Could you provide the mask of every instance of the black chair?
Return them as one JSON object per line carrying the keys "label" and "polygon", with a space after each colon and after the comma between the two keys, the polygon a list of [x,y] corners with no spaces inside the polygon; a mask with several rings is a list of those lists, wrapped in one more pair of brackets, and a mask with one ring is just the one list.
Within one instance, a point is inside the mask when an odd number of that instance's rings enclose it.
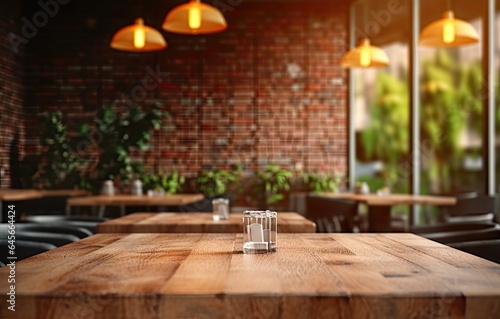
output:
{"label": "black chair", "polygon": [[[431,207],[433,205],[426,205],[424,211],[424,218],[427,224],[443,223],[446,222],[445,218],[448,214],[448,206],[436,206],[438,214],[436,217],[432,212]],[[441,196],[454,197],[458,200],[470,199],[475,198],[479,196],[478,192],[476,190],[460,188],[454,188],[448,192],[442,193],[435,193],[431,195]]]}
{"label": "black chair", "polygon": [[484,240],[465,242],[454,243],[449,245],[449,246],[454,248],[477,256],[494,262],[496,263],[500,263],[500,239],[495,239],[491,240]]}
{"label": "black chair", "polygon": [[306,205],[307,211],[305,217],[315,222],[317,226],[317,232],[323,233],[342,232],[353,232],[358,216],[358,203],[355,201],[344,199],[320,197],[315,195],[308,195],[306,199]]}
{"label": "black chair", "polygon": [[[80,240],[80,238],[74,235],[69,234],[53,233],[38,232],[32,231],[16,230],[15,234],[16,244],[18,240],[23,240],[44,243],[48,243],[58,247]],[[8,238],[9,234],[6,227],[5,229],[0,229],[0,238]]]}
{"label": "black chair", "polygon": [[92,233],[95,233],[97,225],[102,222],[110,220],[108,218],[98,217],[76,216],[49,215],[36,215],[26,217],[25,221],[31,223],[35,223],[55,225],[66,225],[84,228],[88,230]]}
{"label": "black chair", "polygon": [[[19,231],[23,232],[26,231],[39,232],[50,233],[67,234],[74,235],[81,239],[92,235],[92,232],[85,228],[68,225],[54,225],[31,223],[17,223],[15,226],[16,232]],[[0,231],[8,230],[8,224],[0,224]]]}
{"label": "black chair", "polygon": [[[15,247],[15,256],[17,257],[16,261],[24,259],[50,250],[56,248],[56,246],[52,244],[46,243],[36,242],[30,241],[20,240],[16,238]],[[6,256],[9,256],[9,244],[7,239],[0,239],[0,261],[5,264],[10,263]]]}
{"label": "black chair", "polygon": [[185,205],[181,205],[177,207],[173,207],[173,209],[168,211],[185,212],[212,212],[213,210],[212,199],[206,198],[205,199],[197,201],[193,203]]}
{"label": "black chair", "polygon": [[482,240],[500,239],[500,226],[497,225],[496,227],[482,229],[441,232],[421,234],[419,235],[431,240],[445,244]]}
{"label": "black chair", "polygon": [[475,197],[457,197],[457,201],[456,205],[452,206],[443,207],[443,219],[445,223],[467,223],[478,222],[476,223],[492,222],[494,218],[494,215],[497,210],[497,198],[493,196],[479,195]]}
{"label": "black chair", "polygon": [[496,225],[498,224],[486,222],[488,223],[459,223],[439,224],[435,225],[413,226],[410,227],[410,232],[420,235],[424,235],[426,234],[447,232],[466,231],[487,229],[499,227]]}

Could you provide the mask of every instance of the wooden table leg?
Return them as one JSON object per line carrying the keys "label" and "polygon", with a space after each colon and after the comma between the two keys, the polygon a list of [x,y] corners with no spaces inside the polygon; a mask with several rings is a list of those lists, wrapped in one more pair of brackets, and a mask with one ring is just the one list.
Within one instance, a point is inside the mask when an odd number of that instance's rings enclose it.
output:
{"label": "wooden table leg", "polygon": [[392,232],[391,225],[391,206],[368,206],[368,221],[369,223],[368,228],[369,232],[377,232],[375,233],[384,232]]}

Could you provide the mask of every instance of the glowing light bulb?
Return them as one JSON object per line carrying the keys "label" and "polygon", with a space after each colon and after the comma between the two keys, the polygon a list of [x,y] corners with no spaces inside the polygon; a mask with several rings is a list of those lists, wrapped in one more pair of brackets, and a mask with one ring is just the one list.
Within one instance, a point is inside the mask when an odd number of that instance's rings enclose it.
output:
{"label": "glowing light bulb", "polygon": [[455,41],[455,33],[456,35],[455,28],[455,23],[453,15],[453,12],[449,11],[447,11],[444,16],[443,35],[443,41],[446,43],[451,43]]}
{"label": "glowing light bulb", "polygon": [[192,29],[196,30],[200,28],[201,26],[201,10],[199,1],[192,1],[192,2],[189,8],[188,16],[188,20],[189,28]]}
{"label": "glowing light bulb", "polygon": [[370,65],[371,63],[371,56],[370,43],[368,39],[364,39],[361,44],[360,53],[360,65],[364,67],[366,67]]}
{"label": "glowing light bulb", "polygon": [[144,48],[146,40],[146,34],[143,25],[143,20],[141,19],[137,19],[136,22],[137,25],[134,31],[134,35],[133,39],[135,48],[140,49]]}
{"label": "glowing light bulb", "polygon": [[455,25],[454,20],[444,21],[443,32],[443,41],[446,43],[451,43],[455,41]]}

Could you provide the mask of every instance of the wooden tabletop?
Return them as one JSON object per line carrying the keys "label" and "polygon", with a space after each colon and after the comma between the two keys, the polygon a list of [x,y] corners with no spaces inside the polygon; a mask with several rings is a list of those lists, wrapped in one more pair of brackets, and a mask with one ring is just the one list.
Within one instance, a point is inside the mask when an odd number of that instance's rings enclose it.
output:
{"label": "wooden tabletop", "polygon": [[21,201],[34,199],[41,198],[42,196],[41,192],[37,190],[25,189],[1,189],[0,192],[0,200],[3,201]]}
{"label": "wooden tabletop", "polygon": [[[0,318],[95,318],[125,318],[129,319],[172,318],[381,318],[434,318],[473,319],[500,318],[500,265],[485,260],[411,234],[280,234],[278,240],[278,252],[261,255],[241,254],[242,234],[98,234],[16,263],[15,276],[16,312],[7,311],[5,299],[0,308]],[[0,294],[5,297],[10,288],[7,280],[10,270],[8,266],[0,269]]]}
{"label": "wooden tabletop", "polygon": [[73,197],[90,195],[89,191],[77,189],[63,189],[61,190],[40,190],[41,193],[43,197]]}
{"label": "wooden tabletop", "polygon": [[48,197],[67,196],[67,197],[80,196],[88,195],[88,192],[84,190],[67,189],[57,190],[48,190],[26,189],[0,189],[0,200],[9,201],[20,201],[27,200],[36,199],[44,197]]}
{"label": "wooden tabletop", "polygon": [[424,204],[442,206],[451,206],[456,204],[456,198],[449,196],[420,195],[402,194],[387,194],[385,195],[369,194],[339,193],[318,193],[314,195],[334,198],[338,198],[354,200],[370,206],[384,206],[407,205],[411,205]]}
{"label": "wooden tabletop", "polygon": [[169,194],[167,195],[157,196],[135,195],[103,195],[79,197],[68,199],[68,206],[99,206],[101,205],[108,206],[174,206],[185,205],[204,199],[203,194]]}
{"label": "wooden tabletop", "polygon": [[[228,220],[213,221],[212,213],[134,213],[128,215],[101,223],[97,227],[97,233],[236,233],[243,232],[242,213],[231,213]],[[294,212],[278,212],[278,233],[312,233],[316,232],[316,227],[315,223]]]}

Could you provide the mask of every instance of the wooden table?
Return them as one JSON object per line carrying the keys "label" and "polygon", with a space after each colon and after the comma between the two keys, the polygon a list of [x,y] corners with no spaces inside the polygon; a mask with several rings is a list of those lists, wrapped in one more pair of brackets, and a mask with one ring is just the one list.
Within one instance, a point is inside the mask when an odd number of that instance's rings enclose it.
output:
{"label": "wooden table", "polygon": [[[231,213],[228,220],[213,221],[212,213],[135,213],[101,223],[97,227],[97,233],[238,233],[243,232],[242,213]],[[312,233],[316,232],[316,227],[315,223],[294,212],[278,212],[278,233]]]}
{"label": "wooden table", "polygon": [[[391,232],[391,219],[390,214],[392,206],[401,205],[421,205],[451,206],[456,204],[456,197],[425,195],[397,194],[389,194],[383,195],[369,194],[339,193],[318,193],[314,196],[333,198],[337,198],[353,200],[368,206],[368,210],[369,232]],[[410,218],[410,223],[412,223],[412,218]]]}
{"label": "wooden table", "polygon": [[[95,206],[99,207],[99,212],[98,214],[101,218],[104,214],[105,206],[120,206],[122,217],[125,213],[125,206],[177,206],[190,204],[205,198],[202,194],[171,194],[159,196],[133,195],[122,195],[105,195],[89,196],[77,198],[72,198],[68,200],[68,205],[71,209],[72,206]],[[68,209],[66,213],[70,214],[70,209]]]}
{"label": "wooden table", "polygon": [[83,196],[88,194],[88,192],[84,190],[67,189],[55,190],[48,190],[26,189],[0,189],[0,222],[4,221],[3,220],[3,202],[24,201],[43,198],[48,197],[64,197]]}
{"label": "wooden table", "polygon": [[[16,264],[16,313],[7,310],[4,300],[0,309],[0,318],[95,318],[125,318],[129,319],[172,318],[381,318],[434,318],[473,319],[500,318],[500,265],[408,233],[392,234],[280,234],[278,240],[278,252],[264,255],[248,255],[241,253],[242,234],[98,234],[85,239],[24,260]],[[7,279],[10,269],[4,266],[0,271],[0,294],[5,297],[10,288]]]}

